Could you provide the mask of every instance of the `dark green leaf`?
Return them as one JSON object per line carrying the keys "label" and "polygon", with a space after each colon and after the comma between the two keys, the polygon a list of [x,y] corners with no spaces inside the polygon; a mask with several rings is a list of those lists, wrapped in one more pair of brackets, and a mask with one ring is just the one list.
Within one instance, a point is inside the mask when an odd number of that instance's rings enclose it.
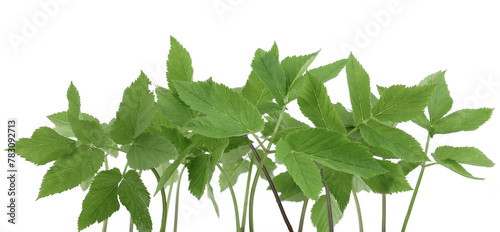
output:
{"label": "dark green leaf", "polygon": [[177,95],[173,95],[170,90],[159,87],[157,87],[156,92],[158,100],[158,109],[171,123],[181,127],[185,126],[190,120],[196,117],[195,113],[183,102],[180,99]]}
{"label": "dark green leaf", "polygon": [[198,155],[193,159],[189,162],[187,166],[189,174],[189,190],[197,199],[201,198],[205,190],[207,184],[209,171],[210,161],[210,157],[207,155]]}
{"label": "dark green leaf", "polygon": [[[280,199],[283,201],[300,202],[304,200],[306,196],[304,194],[300,188],[295,182],[292,177],[288,172],[284,172],[273,178],[273,182],[276,188],[277,192],[281,193],[280,194]],[[268,190],[270,189],[269,187]]]}
{"label": "dark green leaf", "polygon": [[335,105],[334,103],[334,109],[337,113],[342,122],[346,127],[349,126],[354,126],[355,124],[354,120],[353,113],[349,111],[340,103],[336,103]]}
{"label": "dark green leaf", "polygon": [[330,192],[336,200],[339,208],[341,212],[344,212],[349,202],[352,188],[353,175],[341,172],[336,171],[327,167],[323,167],[323,176],[328,188]]}
{"label": "dark green leaf", "polygon": [[[329,232],[329,226],[328,213],[326,197],[327,196],[323,195],[314,204],[311,210],[311,220],[313,224],[317,229],[318,232]],[[333,216],[333,222],[335,226],[340,220],[343,216],[343,214],[339,208],[335,199],[331,196],[332,202],[331,200],[331,205]]]}
{"label": "dark green leaf", "polygon": [[381,194],[389,194],[412,190],[411,186],[408,183],[402,170],[398,165],[388,161],[378,160],[379,164],[385,169],[389,171],[387,172],[368,179],[364,179],[364,181],[370,188],[373,192]]}

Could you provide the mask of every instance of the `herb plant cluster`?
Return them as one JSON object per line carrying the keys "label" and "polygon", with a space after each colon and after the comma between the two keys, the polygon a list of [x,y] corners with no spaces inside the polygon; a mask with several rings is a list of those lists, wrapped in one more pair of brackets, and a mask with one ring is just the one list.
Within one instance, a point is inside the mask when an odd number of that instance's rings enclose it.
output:
{"label": "herb plant cluster", "polygon": [[[380,99],[371,92],[369,75],[352,54],[347,58],[313,69],[308,69],[319,52],[280,59],[277,44],[268,51],[258,48],[251,64],[252,70],[244,87],[232,89],[212,80],[193,82],[193,70],[189,53],[176,39],[172,38],[167,64],[168,88],[158,86],[153,93],[149,88],[151,83],[143,72],[125,91],[115,118],[106,124],[80,110],[80,98],[76,87],[71,83],[67,91],[68,110],[47,116],[56,127],[41,127],[34,132],[31,138],[20,139],[16,145],[19,156],[37,165],[52,165],[43,178],[38,197],[42,198],[80,186],[87,192],[78,221],[78,230],[82,230],[95,223],[103,222],[103,231],[107,229],[107,219],[123,205],[131,214],[131,232],[134,224],[139,232],[154,231],[149,209],[151,197],[161,192],[163,207],[163,220],[154,226],[162,232],[166,230],[166,222],[172,191],[176,188],[175,220],[174,231],[177,231],[177,215],[181,177],[187,168],[190,192],[199,200],[205,193],[210,198],[218,215],[219,211],[211,181],[216,170],[220,170],[219,181],[221,191],[229,189],[234,202],[235,230],[241,232],[247,228],[254,232],[254,207],[256,186],[260,178],[267,180],[289,231],[294,231],[281,201],[304,202],[298,232],[302,230],[308,203],[312,199],[311,220],[317,231],[332,231],[350,202],[354,201],[358,214],[360,232],[363,228],[357,192],[365,190],[381,195],[385,206],[386,195],[408,191],[414,191],[402,230],[406,229],[410,215],[425,169],[437,163],[467,178],[479,179],[467,171],[463,165],[490,167],[494,165],[478,148],[443,146],[429,152],[429,141],[434,135],[476,130],[489,119],[493,110],[488,108],[464,109],[449,113],[453,103],[442,71],[430,75],[414,86],[395,85],[388,87],[376,86]],[[331,101],[324,83],[336,77],[345,67],[351,108]],[[414,137],[397,127],[398,123],[412,121],[428,132],[426,144],[422,146]],[[246,173],[247,179],[244,202],[238,202],[233,188],[239,176]],[[296,100],[302,113],[314,126],[301,122],[288,113],[287,105]],[[156,192],[149,193],[141,178],[141,173],[152,171],[157,179]],[[127,165],[122,169],[108,167],[108,159],[126,155]],[[420,175],[414,188],[407,182],[406,175],[420,166]],[[288,171],[274,175],[277,165],[284,165]],[[382,213],[382,231],[385,231],[385,207]]]}

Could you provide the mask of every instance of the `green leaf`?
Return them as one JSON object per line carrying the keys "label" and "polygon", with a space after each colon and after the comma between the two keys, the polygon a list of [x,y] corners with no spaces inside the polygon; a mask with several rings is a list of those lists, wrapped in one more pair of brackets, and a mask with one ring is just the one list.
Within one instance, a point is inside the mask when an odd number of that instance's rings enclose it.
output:
{"label": "green leaf", "polygon": [[167,71],[166,75],[167,77],[168,85],[173,94],[177,93],[174,83],[175,80],[186,81],[193,81],[193,74],[192,61],[189,53],[175,38],[171,36],[170,39],[171,45],[170,50],[168,55],[167,66]]}
{"label": "green leaf", "polygon": [[279,50],[275,40],[273,44],[273,45],[269,51],[269,53],[273,54],[279,61]]}
{"label": "green leaf", "polygon": [[331,102],[329,97],[327,93],[327,89],[320,80],[309,74],[304,75],[304,85],[301,93],[298,99],[298,103],[300,107],[301,112],[309,119],[313,122],[316,127],[321,127],[332,131],[336,131],[342,133],[347,133],[342,122],[336,112],[334,106]]}
{"label": "green leaf", "polygon": [[172,176],[179,166],[184,160],[189,153],[189,152],[191,149],[191,147],[189,147],[183,151],[175,160],[163,173],[161,176],[160,180],[158,182],[157,187],[155,191],[155,195],[162,189],[165,184]]}
{"label": "green leaf", "polygon": [[290,88],[295,80],[302,76],[307,69],[315,59],[319,53],[319,51],[317,51],[317,52],[306,55],[300,56],[293,56],[284,58],[281,62],[281,65],[285,74],[287,86],[287,89],[290,90]]}
{"label": "green leaf", "polygon": [[356,125],[355,124],[354,120],[353,113],[349,111],[340,103],[336,103],[335,105],[334,103],[334,108],[345,127],[352,126]]}
{"label": "green leaf", "polygon": [[423,113],[436,86],[434,85],[426,85],[409,87],[409,88],[402,85],[393,85],[383,92],[379,100],[372,109],[372,113],[374,117],[381,121],[402,122],[416,118]]}
{"label": "green leaf", "polygon": [[204,140],[204,145],[208,150],[210,154],[210,159],[211,169],[215,169],[216,164],[220,162],[219,161],[221,157],[229,143],[229,139],[227,138],[218,139],[205,137]]}
{"label": "green leaf", "polygon": [[451,159],[444,159],[446,160],[441,160],[437,161],[439,164],[447,168],[456,173],[468,178],[478,180],[482,180],[485,178],[479,178],[474,176],[465,169],[462,165],[455,161]]}
{"label": "green leaf", "polygon": [[157,103],[159,104],[157,106],[162,115],[166,117],[171,123],[181,127],[185,126],[190,120],[196,117],[195,113],[183,102],[182,102],[178,96],[173,94],[170,90],[159,87],[156,88],[156,94],[158,99]]}
{"label": "green leaf", "polygon": [[[328,210],[327,206],[326,195],[322,195],[314,204],[311,210],[311,220],[313,224],[317,229],[318,232],[328,232],[329,230]],[[331,200],[331,204],[334,226],[340,221],[343,216],[343,214],[339,208],[339,207],[333,196],[331,196],[332,202]]]}
{"label": "green leaf", "polygon": [[373,192],[381,194],[389,194],[412,190],[411,186],[408,183],[403,172],[400,167],[400,166],[389,161],[378,160],[379,164],[385,169],[389,171],[387,172],[368,179],[364,179],[364,181],[370,188]]}
{"label": "green leaf", "polygon": [[187,164],[189,175],[188,174],[189,180],[189,189],[192,194],[199,200],[202,196],[205,190],[207,184],[209,171],[210,159],[209,155],[198,155]]}
{"label": "green leaf", "polygon": [[386,149],[390,151],[397,157],[404,160],[412,162],[423,162],[428,160],[427,156],[423,151],[420,145],[412,136],[401,130],[397,128],[387,126],[380,123],[374,120],[369,120],[366,124],[362,124],[360,127],[362,136],[368,144],[381,147]]}
{"label": "green leaf", "polygon": [[274,97],[279,106],[283,106],[285,103],[285,98],[287,94],[287,80],[283,69],[277,57],[274,55],[261,49],[259,49],[255,52],[255,56],[253,60],[251,65],[254,71],[263,83]]}
{"label": "green leaf", "polygon": [[175,147],[178,151],[182,151],[189,147],[191,144],[191,140],[185,137],[178,129],[174,128],[161,127],[161,135],[171,142]]}
{"label": "green leaf", "polygon": [[256,73],[252,71],[250,74],[246,83],[242,90],[241,95],[244,97],[260,110],[260,108],[264,107],[272,101],[273,97],[273,96],[259,78]]}
{"label": "green leaf", "polygon": [[370,153],[368,149],[355,142],[350,141],[343,135],[339,133],[320,128],[311,128],[297,131],[289,134],[284,140],[289,144],[291,149],[295,152],[302,152],[309,155],[313,160],[325,166],[333,169],[339,171],[368,178],[386,172],[375,160]]}
{"label": "green leaf", "polygon": [[232,162],[224,162],[222,166],[223,168],[226,172],[229,177],[230,182],[229,184],[226,179],[222,174],[219,178],[219,185],[221,189],[221,192],[228,188],[230,183],[234,187],[237,181],[239,176],[244,173],[248,172],[250,163],[249,161],[241,158],[240,158]]}
{"label": "green leaf", "polygon": [[370,118],[370,80],[368,75],[363,68],[352,54],[350,54],[346,67],[347,80],[354,118],[356,126],[362,123]]}
{"label": "green leaf", "polygon": [[95,177],[92,177],[88,179],[81,182],[80,185],[81,189],[84,191],[88,190],[94,178]]}
{"label": "green leaf", "polygon": [[421,166],[417,163],[414,163],[402,160],[398,162],[398,164],[403,172],[406,177],[411,171],[412,171],[419,166]]}
{"label": "green leaf", "polygon": [[139,232],[152,232],[152,223],[151,218],[149,213],[150,195],[140,177],[135,170],[130,170],[123,176],[123,180],[120,184],[118,188],[118,193],[120,201],[127,209],[130,212],[132,220],[137,227]]}
{"label": "green leaf", "polygon": [[176,157],[178,153],[174,145],[170,141],[163,137],[155,134],[143,133],[135,139],[129,150],[127,154],[127,160],[130,167],[135,169],[144,170],[159,166],[164,163]]}
{"label": "green leaf", "polygon": [[452,159],[462,164],[465,164],[486,167],[493,167],[494,163],[483,154],[479,149],[472,147],[459,147],[443,146],[437,148],[433,154],[433,157],[440,160]]}
{"label": "green leaf", "polygon": [[119,210],[120,206],[118,199],[118,186],[122,178],[122,176],[118,168],[99,172],[95,177],[91,185],[88,193],[83,201],[81,213],[78,220],[78,230],[82,230],[96,222],[101,222],[107,219],[115,212]]}
{"label": "green leaf", "polygon": [[308,197],[312,199],[318,199],[318,196],[321,191],[322,187],[322,180],[319,169],[315,163],[309,158],[307,154],[300,152],[294,151],[286,141],[280,140],[276,146],[276,158],[282,161],[293,178],[294,180],[304,193]]}
{"label": "green leaf", "polygon": [[473,131],[477,129],[487,121],[489,120],[492,115],[493,109],[489,108],[482,108],[478,109],[467,109],[459,110],[448,115],[433,122],[432,125],[434,129],[434,134],[444,134],[453,133],[461,131]]}
{"label": "green leaf", "polygon": [[[278,129],[277,133],[273,139],[273,143],[277,142],[280,139],[275,139],[279,133],[285,130],[293,128],[302,129],[309,128],[309,125],[306,124],[300,121],[299,121],[288,114],[288,113],[284,112],[282,115],[282,119]],[[270,113],[265,117],[267,122],[266,122],[264,130],[261,132],[263,136],[267,137],[271,137],[273,133],[276,126],[276,124],[280,114],[280,112],[272,112],[274,113]]]}
{"label": "green leaf", "polygon": [[69,123],[67,116],[67,112],[65,111],[46,116],[55,126],[54,130],[61,135],[65,137],[75,137],[70,124]]}
{"label": "green leaf", "polygon": [[211,187],[210,183],[207,183],[207,195],[211,201],[215,211],[218,217],[220,218],[219,208],[215,198],[212,186]]}
{"label": "green leaf", "polygon": [[336,171],[327,167],[323,167],[323,176],[327,186],[330,192],[336,200],[339,208],[341,212],[344,212],[349,202],[350,198],[351,191],[352,189],[353,175],[341,172]]}
{"label": "green leaf", "polygon": [[430,119],[432,123],[443,116],[452,109],[453,100],[450,95],[447,84],[446,85],[444,74],[445,76],[445,71],[441,71],[428,76],[418,84],[421,86],[424,85],[432,85],[437,84],[434,92],[432,95],[428,104],[428,108]]}
{"label": "green leaf", "polygon": [[358,193],[362,191],[370,192],[371,190],[369,186],[365,184],[362,178],[358,176],[353,176],[352,183],[353,189]]}
{"label": "green leaf", "polygon": [[31,138],[23,138],[17,141],[16,146],[16,151],[18,155],[35,164],[39,165],[43,165],[55,160],[62,156],[72,152],[75,148],[75,141],[69,139],[62,136],[52,129],[47,127],[39,127],[33,134]]}
{"label": "green leaf", "polygon": [[330,64],[313,69],[307,71],[316,77],[321,81],[324,83],[336,77],[340,72],[346,65],[348,61],[348,59],[342,59]]}
{"label": "green leaf", "polygon": [[209,80],[204,82],[176,82],[176,87],[182,100],[192,108],[206,114],[207,116],[193,119],[184,127],[204,136],[218,138],[245,135],[261,131],[264,127],[264,121],[259,111],[247,100],[237,93],[222,84],[218,84]]}
{"label": "green leaf", "polygon": [[77,186],[82,182],[94,176],[102,165],[104,161],[104,152],[98,149],[84,145],[79,145],[74,152],[63,156],[59,158],[47,172],[44,176],[37,199],[39,199],[50,195],[68,190]]}
{"label": "green leaf", "polygon": [[[277,176],[273,178],[273,182],[278,193],[279,191],[280,195],[280,199],[283,201],[300,202],[304,200],[306,196],[304,194],[300,188],[295,182],[289,172],[284,172],[282,173],[281,173]],[[267,189],[270,190],[270,187]]]}
{"label": "green leaf", "polygon": [[68,89],[67,94],[67,98],[69,103],[69,107],[67,113],[67,118],[70,125],[73,133],[77,139],[81,142],[88,144],[92,144],[96,146],[101,147],[105,144],[106,139],[105,134],[98,120],[90,116],[93,119],[84,119],[81,113],[80,108],[80,97],[78,92],[75,86],[71,83]]}
{"label": "green leaf", "polygon": [[113,124],[111,130],[111,137],[117,144],[126,144],[130,143],[142,133],[150,124],[153,120],[156,112],[155,108],[154,95],[148,88],[150,81],[142,71],[139,78],[130,85],[124,92],[122,101],[116,114],[116,120]]}
{"label": "green leaf", "polygon": [[429,120],[425,114],[426,113],[422,113],[422,114],[412,120],[412,122],[413,122],[423,128],[430,132],[432,131],[431,126],[431,124]]}

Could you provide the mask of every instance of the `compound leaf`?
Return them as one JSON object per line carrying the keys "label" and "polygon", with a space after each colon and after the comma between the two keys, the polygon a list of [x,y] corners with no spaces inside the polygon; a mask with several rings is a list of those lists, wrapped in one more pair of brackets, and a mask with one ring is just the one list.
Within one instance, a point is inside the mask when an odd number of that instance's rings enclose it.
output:
{"label": "compound leaf", "polygon": [[434,129],[433,134],[444,134],[453,133],[461,131],[472,131],[477,129],[487,121],[489,120],[492,115],[493,109],[489,108],[482,108],[478,109],[467,109],[459,110],[448,115],[433,122],[432,126]]}
{"label": "compound leaf", "polygon": [[150,195],[140,177],[138,173],[134,170],[129,170],[123,177],[123,179],[118,188],[118,194],[120,201],[127,209],[130,213],[132,219],[134,223],[137,227],[139,232],[152,232],[152,223],[151,218],[149,213]]}

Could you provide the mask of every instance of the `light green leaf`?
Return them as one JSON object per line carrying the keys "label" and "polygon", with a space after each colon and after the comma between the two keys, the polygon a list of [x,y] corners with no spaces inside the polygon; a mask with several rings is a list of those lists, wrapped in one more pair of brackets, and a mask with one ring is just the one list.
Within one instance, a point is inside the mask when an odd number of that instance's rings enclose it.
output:
{"label": "light green leaf", "polygon": [[368,75],[363,68],[352,54],[350,54],[349,59],[346,66],[346,71],[350,97],[355,122],[356,126],[362,123],[370,118],[370,80]]}
{"label": "light green leaf", "polygon": [[[313,224],[317,229],[318,232],[328,232],[329,230],[328,210],[327,205],[326,196],[322,195],[314,204],[311,210],[311,220]],[[334,226],[340,221],[343,216],[343,214],[339,208],[337,203],[332,195],[330,195],[332,200],[331,199],[331,204]]]}
{"label": "light green leaf", "polygon": [[75,141],[69,139],[62,136],[52,129],[47,127],[39,127],[33,134],[31,138],[23,138],[17,141],[16,146],[16,151],[18,155],[35,164],[39,165],[43,165],[55,160],[64,155],[71,153],[75,148]]}
{"label": "light green leaf", "polygon": [[70,124],[69,123],[67,116],[67,112],[65,111],[46,116],[55,126],[54,130],[61,135],[65,137],[75,137]]}
{"label": "light green leaf", "polygon": [[207,195],[211,201],[215,211],[218,217],[220,218],[219,209],[219,208],[214,195],[213,189],[210,183],[207,183]]}
{"label": "light green leaf", "polygon": [[336,200],[339,208],[341,212],[344,212],[349,202],[350,198],[351,191],[352,189],[353,175],[341,172],[336,171],[327,167],[323,167],[323,176],[327,186],[330,192]]}
{"label": "light green leaf", "polygon": [[261,131],[264,127],[264,121],[259,111],[247,100],[237,93],[222,84],[215,83],[209,80],[204,82],[176,82],[176,87],[182,100],[192,108],[206,114],[207,116],[193,119],[184,127],[204,136],[218,138],[245,135]]}
{"label": "light green leaf", "polygon": [[455,161],[451,159],[444,159],[446,160],[441,160],[437,161],[439,164],[449,169],[454,172],[468,178],[478,180],[482,180],[485,178],[479,178],[474,176],[465,169],[462,165]]}
{"label": "light green leaf", "polygon": [[398,163],[398,164],[403,172],[404,175],[406,176],[412,171],[419,166],[421,166],[417,163],[414,163],[402,160],[401,159]]}
{"label": "light green leaf", "polygon": [[259,48],[255,53],[255,55],[251,65],[254,71],[263,83],[274,97],[279,106],[283,106],[285,103],[285,98],[287,94],[287,80],[285,76],[285,73],[277,57],[274,55]]}
{"label": "light green leaf", "polygon": [[273,96],[259,78],[256,73],[252,71],[250,74],[246,83],[242,90],[241,95],[244,97],[260,110],[260,108],[264,107],[264,106],[272,101],[273,97]]}
{"label": "light green leaf", "polygon": [[353,113],[349,111],[340,103],[336,103],[335,105],[334,103],[334,108],[345,127],[352,126],[356,125],[355,124],[354,120]]}
{"label": "light green leaf", "polygon": [[192,61],[189,53],[175,38],[171,36],[170,39],[171,45],[170,50],[168,55],[167,66],[167,72],[166,76],[167,76],[168,85],[173,94],[177,93],[174,83],[175,80],[186,81],[193,81],[193,74]]}
{"label": "light green leaf", "polygon": [[[279,191],[280,195],[280,199],[283,201],[300,202],[304,200],[306,196],[304,194],[300,188],[295,182],[292,177],[288,172],[284,172],[273,178],[273,182],[278,193]],[[268,187],[268,190],[270,190],[270,187]]]}
{"label": "light green leaf", "polygon": [[313,122],[316,127],[321,127],[332,131],[336,131],[342,133],[347,133],[342,122],[336,112],[334,106],[331,102],[329,97],[327,93],[327,89],[320,80],[309,74],[304,75],[304,85],[301,93],[298,99],[298,103],[300,107],[301,112],[309,119]]}
{"label": "light green leaf", "polygon": [[161,176],[160,180],[158,182],[156,190],[154,195],[156,195],[163,187],[172,176],[179,166],[184,160],[189,153],[190,148],[189,148],[185,150],[180,154],[171,165],[170,164],[166,170],[165,170]]}
{"label": "light green leaf", "polygon": [[352,183],[353,189],[358,193],[362,191],[370,192],[371,190],[369,186],[365,184],[362,178],[358,176],[353,176]]}
{"label": "light green leaf", "polygon": [[158,109],[162,115],[166,117],[171,123],[181,127],[185,126],[190,120],[196,117],[195,112],[192,111],[185,103],[180,100],[178,96],[173,94],[170,90],[158,87],[156,89],[156,94],[158,99],[157,104]]}
{"label": "light green leaf", "polygon": [[275,40],[273,44],[273,45],[269,51],[269,53],[273,54],[279,61],[279,50]]}
{"label": "light green leaf", "polygon": [[187,164],[189,175],[188,174],[189,180],[189,190],[197,199],[201,198],[205,190],[207,184],[209,171],[210,157],[204,154],[202,155],[198,155]]}
{"label": "light green leaf", "polygon": [[144,170],[159,166],[164,163],[176,157],[178,153],[174,145],[170,141],[163,137],[155,134],[143,133],[136,138],[131,146],[127,155],[127,160],[130,167],[135,169]]}
{"label": "light green leaf", "polygon": [[84,145],[78,146],[74,152],[63,156],[59,158],[47,172],[44,176],[37,199],[39,199],[53,194],[62,192],[73,188],[79,185],[83,181],[88,179],[94,176],[102,165],[104,161],[104,152],[98,149]]}
{"label": "light green leaf", "polygon": [[317,51],[317,52],[306,55],[300,56],[293,56],[284,58],[281,62],[281,65],[285,74],[285,76],[287,80],[287,89],[290,90],[290,87],[294,84],[292,83],[304,74],[304,73],[311,64],[315,59],[319,53],[319,51]]}
{"label": "light green leaf", "polygon": [[139,78],[130,85],[124,92],[122,101],[116,114],[116,120],[113,124],[111,130],[111,137],[117,144],[126,144],[130,143],[142,133],[150,124],[153,120],[156,112],[155,109],[154,94],[150,92],[148,87],[150,82],[146,75],[142,71]]}
{"label": "light green leaf", "polygon": [[437,148],[433,154],[433,157],[439,159],[439,160],[452,159],[462,164],[466,164],[485,167],[493,167],[494,163],[483,154],[479,149],[472,147],[459,147],[443,146]]}
{"label": "light green leaf", "polygon": [[434,92],[432,95],[428,104],[428,109],[430,117],[430,122],[432,123],[443,116],[452,109],[453,100],[450,95],[447,84],[446,85],[444,74],[445,76],[445,71],[442,71],[435,73],[428,76],[418,84],[421,86],[424,85],[432,85],[437,84]]}
{"label": "light green leaf", "polygon": [[428,160],[420,145],[412,136],[401,130],[397,128],[387,126],[380,123],[374,120],[369,120],[366,124],[362,124],[360,127],[362,136],[367,143],[374,146],[378,146],[386,149],[390,151],[397,157],[404,160],[412,162],[423,162]]}
{"label": "light green leaf", "polygon": [[120,201],[127,209],[130,213],[132,220],[137,227],[139,232],[152,232],[152,223],[151,218],[149,213],[150,195],[140,177],[135,170],[130,170],[123,176],[123,180],[120,184],[118,188],[118,193]]}
{"label": "light green leaf", "polygon": [[95,177],[92,177],[88,179],[81,182],[80,185],[81,189],[84,191],[88,190],[94,178]]}
{"label": "light green leaf", "polygon": [[336,77],[340,72],[346,65],[348,61],[348,59],[342,59],[327,65],[312,69],[308,71],[310,73],[316,77],[321,81],[324,83]]}
{"label": "light green leaf", "polygon": [[282,161],[293,178],[294,180],[304,193],[308,197],[312,199],[318,199],[318,196],[321,191],[322,187],[322,180],[319,169],[315,163],[309,158],[307,154],[300,152],[294,151],[286,141],[280,140],[276,146],[276,158]]}
{"label": "light green leaf", "polygon": [[88,144],[92,144],[96,146],[101,147],[104,145],[106,140],[104,132],[98,120],[90,116],[91,119],[84,119],[81,113],[80,108],[80,97],[78,92],[75,86],[71,83],[68,89],[67,94],[67,98],[69,103],[69,107],[67,113],[67,118],[70,125],[71,125],[72,131],[76,138],[81,142]]}
{"label": "light green leaf", "polygon": [[410,120],[415,118],[422,114],[429,101],[429,100],[435,89],[435,85],[427,85],[408,87],[401,85],[395,85],[386,89],[382,94],[379,100],[372,109],[372,113],[374,117],[381,121],[402,122]]}
{"label": "light green leaf", "polygon": [[118,168],[99,172],[95,177],[85,198],[82,205],[82,211],[78,220],[78,230],[82,230],[96,222],[101,222],[107,219],[115,212],[119,210],[120,206],[118,199],[118,186],[122,178],[122,176]]}
{"label": "light green leaf", "polygon": [[433,122],[432,125],[434,129],[433,134],[444,134],[453,133],[461,131],[473,131],[477,129],[487,121],[489,120],[492,114],[493,109],[489,108],[482,108],[478,109],[467,109],[459,110],[448,115]]}
{"label": "light green leaf", "polygon": [[[309,128],[309,125],[306,124],[294,118],[290,115],[288,113],[284,112],[282,115],[282,119],[277,131],[277,133],[273,139],[273,143],[277,142],[280,139],[276,139],[280,133],[281,132],[285,130],[293,128],[302,129]],[[267,122],[266,122],[264,130],[261,132],[263,136],[267,137],[271,137],[273,133],[276,126],[276,124],[280,114],[280,112],[273,112],[275,113],[270,113],[265,117]]]}
{"label": "light green leaf", "polygon": [[413,119],[412,122],[413,122],[423,128],[429,131],[429,133],[432,129],[431,128],[431,124],[429,120],[425,114],[426,113],[422,113],[421,115]]}
{"label": "light green leaf", "polygon": [[216,164],[220,162],[219,161],[221,157],[229,143],[229,138],[223,138],[219,139],[213,138],[209,138],[205,137],[204,140],[204,145],[208,150],[210,154],[210,159],[211,169],[215,169]]}
{"label": "light green leaf", "polygon": [[[239,176],[244,173],[248,172],[250,163],[249,161],[241,158],[240,158],[232,162],[224,162],[222,166],[223,168],[226,172],[229,178],[231,186],[235,185],[237,181]],[[221,189],[221,192],[228,188],[229,186],[225,177],[221,175],[219,178],[219,185]]]}
{"label": "light green leaf", "polygon": [[289,134],[285,139],[293,151],[298,152],[302,152],[309,155],[311,159],[325,166],[333,169],[339,171],[368,178],[386,172],[375,160],[367,149],[358,143],[349,141],[345,136],[339,133],[320,128],[311,128],[297,131]]}
{"label": "light green leaf", "polygon": [[399,165],[393,163],[389,161],[378,160],[379,164],[385,169],[389,171],[389,172],[384,173],[368,179],[363,180],[370,188],[373,192],[381,194],[389,194],[412,190],[411,186],[408,183],[403,172],[399,166]]}

